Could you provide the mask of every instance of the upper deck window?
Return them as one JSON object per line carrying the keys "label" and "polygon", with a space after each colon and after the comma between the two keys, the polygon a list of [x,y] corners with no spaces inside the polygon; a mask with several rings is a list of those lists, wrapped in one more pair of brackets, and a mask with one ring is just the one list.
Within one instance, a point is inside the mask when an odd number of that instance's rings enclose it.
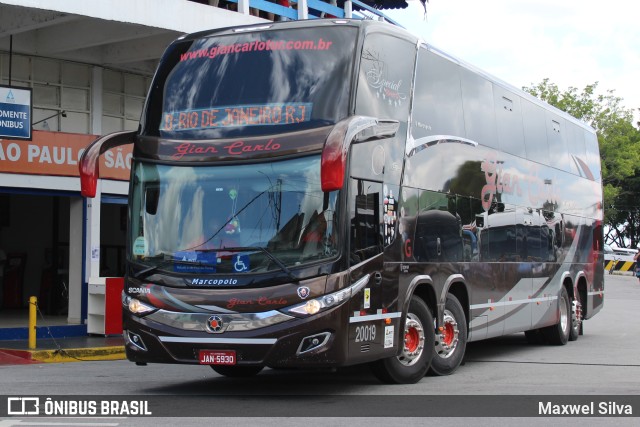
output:
{"label": "upper deck window", "polygon": [[245,33],[182,41],[171,46],[165,55],[151,90],[143,134],[174,139],[205,139],[278,133],[323,126],[334,123],[347,116],[350,83],[357,29],[328,27]]}

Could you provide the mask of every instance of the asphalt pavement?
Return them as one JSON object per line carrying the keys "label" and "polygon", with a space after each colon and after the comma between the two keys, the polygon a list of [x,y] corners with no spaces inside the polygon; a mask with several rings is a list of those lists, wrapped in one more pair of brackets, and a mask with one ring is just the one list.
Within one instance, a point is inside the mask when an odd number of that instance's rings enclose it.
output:
{"label": "asphalt pavement", "polygon": [[50,339],[36,339],[36,348],[30,350],[28,340],[16,340],[0,341],[0,365],[9,365],[43,363],[60,363],[80,361],[116,360],[125,359],[124,342],[122,336],[99,336],[87,335],[87,336]]}

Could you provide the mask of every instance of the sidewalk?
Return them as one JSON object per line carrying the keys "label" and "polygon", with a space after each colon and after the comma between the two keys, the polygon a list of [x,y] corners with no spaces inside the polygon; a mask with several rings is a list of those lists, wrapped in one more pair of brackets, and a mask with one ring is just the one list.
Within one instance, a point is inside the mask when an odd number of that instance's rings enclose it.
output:
{"label": "sidewalk", "polygon": [[16,340],[0,341],[0,365],[9,365],[43,363],[56,363],[86,361],[115,360],[125,359],[124,340],[122,336],[115,336],[105,337],[87,336],[50,339],[37,339],[36,344],[36,349],[29,350],[27,340]]}

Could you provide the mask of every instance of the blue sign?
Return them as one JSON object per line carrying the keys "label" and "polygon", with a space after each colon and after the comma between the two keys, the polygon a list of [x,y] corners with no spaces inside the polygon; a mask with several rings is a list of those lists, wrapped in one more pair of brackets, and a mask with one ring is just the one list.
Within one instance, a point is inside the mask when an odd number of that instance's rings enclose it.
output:
{"label": "blue sign", "polygon": [[233,267],[236,272],[242,272],[246,271],[250,269],[250,260],[249,255],[238,254],[233,257]]}
{"label": "blue sign", "polygon": [[181,251],[174,254],[174,271],[186,273],[216,273],[217,258],[217,254],[214,252]]}
{"label": "blue sign", "polygon": [[31,106],[32,96],[31,89],[4,86],[0,86],[0,138],[21,139],[28,140],[32,140],[31,131]]}

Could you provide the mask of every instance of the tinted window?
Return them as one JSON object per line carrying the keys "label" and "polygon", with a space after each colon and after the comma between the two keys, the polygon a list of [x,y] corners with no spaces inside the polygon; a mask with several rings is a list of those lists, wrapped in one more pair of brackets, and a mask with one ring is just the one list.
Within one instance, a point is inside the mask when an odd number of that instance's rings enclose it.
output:
{"label": "tinted window", "polygon": [[572,123],[567,123],[568,127],[567,138],[569,154],[575,159],[579,159],[579,161],[586,162],[586,152],[584,136],[584,130],[579,126]]}
{"label": "tinted window", "polygon": [[347,116],[350,80],[356,36],[356,28],[317,29],[253,32],[183,41],[172,45],[164,57],[152,86],[143,134],[182,139],[201,139],[291,131],[334,123]]}
{"label": "tinted window", "polygon": [[462,93],[464,113],[464,120],[466,132],[466,137],[471,140],[490,147],[498,148],[498,143],[496,132],[493,96],[492,83],[483,77],[465,69],[461,69],[461,77]]}
{"label": "tinted window", "polygon": [[550,162],[551,166],[568,171],[572,171],[569,159],[566,142],[566,127],[567,125],[565,120],[548,111],[546,114],[547,118],[546,124],[547,134],[547,139],[549,146]]}
{"label": "tinted window", "polygon": [[534,161],[545,164],[549,164],[549,150],[547,141],[547,137],[545,117],[545,111],[539,106],[527,100],[522,100],[522,111],[524,134],[527,157]]}
{"label": "tinted window", "polygon": [[411,127],[413,138],[417,139],[431,135],[465,136],[459,72],[459,66],[444,58],[423,48],[419,50],[415,87],[413,113]]}
{"label": "tinted window", "polygon": [[[350,222],[351,262],[355,264],[380,253],[383,246],[383,235],[386,230],[383,223],[383,213],[382,204],[384,200],[382,183],[384,176],[383,171],[384,157],[380,158],[382,147],[381,141],[371,141],[352,145],[350,155]],[[392,204],[397,207],[396,195],[390,195],[393,199]]]}
{"label": "tinted window", "polygon": [[415,260],[420,261],[462,261],[464,257],[461,220],[456,211],[456,196],[447,194],[422,190],[420,197],[420,211],[416,218],[413,245]]}
{"label": "tinted window", "polygon": [[[129,259],[148,266],[153,266],[175,272],[248,273],[278,269],[263,249],[290,267],[337,255],[338,242],[335,214],[338,192],[324,193],[320,186],[320,155],[267,163],[217,166],[173,166],[144,163],[135,163],[130,208],[131,216]],[[247,248],[229,253],[225,247]],[[242,261],[243,266],[235,265],[234,261]]]}
{"label": "tinted window", "polygon": [[383,243],[382,228],[381,204],[382,184],[378,182],[374,182],[361,179],[350,179],[350,194],[353,195],[350,209],[351,213],[350,220],[350,260],[351,264],[356,264],[382,252]]}
{"label": "tinted window", "polygon": [[461,235],[461,227],[459,218],[455,215],[447,211],[433,210],[429,210],[419,214],[417,218],[414,248],[414,255],[417,261],[450,261],[454,262],[463,260],[463,243]]}
{"label": "tinted window", "polygon": [[584,132],[585,142],[585,146],[587,153],[587,164],[593,178],[594,179],[599,182],[601,181],[601,162],[598,141],[596,134],[586,130]]}
{"label": "tinted window", "polygon": [[499,261],[504,262],[517,260],[516,228],[515,224],[516,216],[513,208],[507,207],[504,203],[498,202],[494,202],[489,210],[481,215],[483,221],[477,221],[479,231],[480,253],[480,261]]}
{"label": "tinted window", "polygon": [[494,85],[494,97],[496,124],[500,148],[504,151],[521,157],[525,157],[525,152],[521,105],[520,104],[520,97],[509,91],[497,85]]}
{"label": "tinted window", "polygon": [[357,108],[358,114],[362,114],[380,118],[390,118],[406,122],[408,115],[410,104],[411,83],[413,75],[415,56],[415,45],[403,40],[383,34],[373,33],[368,36],[364,43],[361,60],[360,76],[358,85]]}

